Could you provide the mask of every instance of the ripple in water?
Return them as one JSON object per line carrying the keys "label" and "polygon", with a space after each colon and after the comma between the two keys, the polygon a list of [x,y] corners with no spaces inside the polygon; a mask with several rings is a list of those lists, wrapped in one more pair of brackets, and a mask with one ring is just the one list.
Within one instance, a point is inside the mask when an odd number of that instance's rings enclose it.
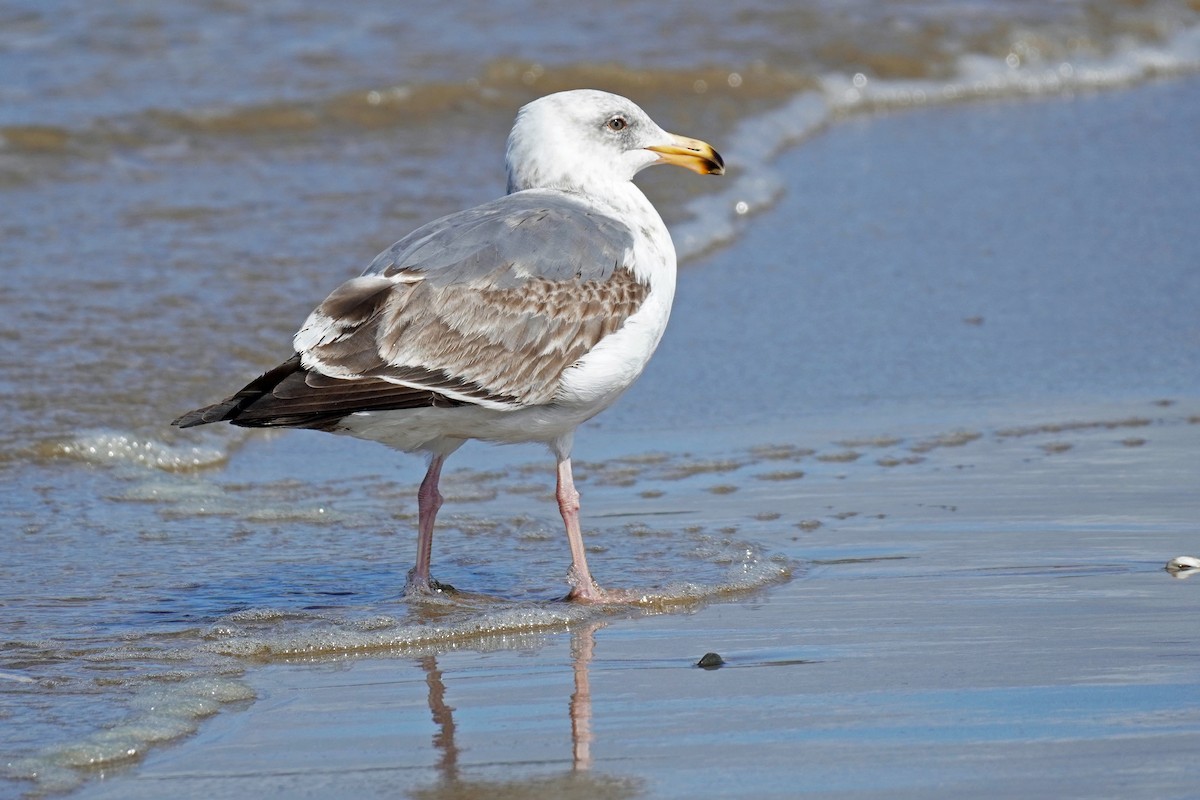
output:
{"label": "ripple in water", "polygon": [[[462,592],[410,603],[398,593],[398,577],[392,570],[369,568],[302,576],[294,586],[262,573],[256,578],[191,583],[174,599],[173,623],[164,627],[117,625],[104,637],[5,642],[0,667],[12,712],[5,724],[27,726],[30,741],[45,741],[34,733],[48,694],[73,696],[78,702],[60,707],[58,713],[77,716],[70,729],[75,738],[7,761],[7,777],[35,781],[39,791],[67,791],[92,775],[137,762],[149,748],[192,734],[202,719],[228,706],[253,700],[253,692],[241,679],[249,666],[266,662],[303,663],[366,657],[409,657],[465,648],[478,651],[539,648],[548,636],[597,620],[690,610],[705,603],[743,595],[790,579],[796,565],[751,543],[728,537],[634,526],[589,532],[589,540],[613,586],[646,586],[635,603],[587,607],[561,601],[567,586],[544,587],[546,573],[560,567],[566,554],[548,536],[528,535],[531,522],[520,519],[444,534],[439,544],[441,577],[464,588]],[[101,702],[114,712],[100,721],[87,712]],[[479,537],[486,535],[489,546],[481,559]]]}

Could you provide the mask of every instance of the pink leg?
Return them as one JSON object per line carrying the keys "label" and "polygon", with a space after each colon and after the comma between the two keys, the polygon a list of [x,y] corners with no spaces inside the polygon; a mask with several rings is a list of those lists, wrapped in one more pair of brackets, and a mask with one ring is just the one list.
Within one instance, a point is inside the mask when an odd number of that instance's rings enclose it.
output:
{"label": "pink leg", "polygon": [[573,588],[566,599],[587,602],[603,602],[605,598],[604,592],[594,582],[588,569],[580,525],[580,496],[574,485],[570,457],[558,460],[556,497],[566,530],[572,555],[572,564],[569,576],[569,580]]}
{"label": "pink leg", "polygon": [[446,588],[432,580],[430,572],[433,532],[436,515],[442,504],[443,500],[438,487],[441,471],[446,456],[435,454],[432,458],[429,467],[418,492],[419,523],[418,530],[419,534],[415,567],[409,572],[406,591],[427,594]]}

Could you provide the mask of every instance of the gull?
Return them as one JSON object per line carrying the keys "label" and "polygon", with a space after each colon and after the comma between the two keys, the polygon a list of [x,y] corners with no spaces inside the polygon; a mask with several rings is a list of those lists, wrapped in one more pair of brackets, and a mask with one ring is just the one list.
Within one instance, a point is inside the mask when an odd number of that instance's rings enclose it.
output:
{"label": "gull", "polygon": [[701,174],[723,174],[723,159],[708,143],[666,132],[632,101],[610,93],[586,89],[550,94],[520,108],[506,145],[507,195],[423,225],[377,256],[363,274],[340,285],[309,316],[293,339],[294,355],[221,402],[185,414],[172,422],[181,429],[225,420],[237,426],[314,429],[376,441],[402,451],[426,453],[429,465],[418,492],[418,539],[415,565],[407,576],[406,595],[421,596],[452,589],[430,577],[435,518],[443,502],[438,483],[447,457],[469,440],[547,444],[557,461],[556,498],[570,545],[569,600],[589,603],[620,602],[622,594],[600,588],[588,569],[580,525],[580,503],[570,464],[576,427],[612,405],[643,371],[666,329],[676,283],[676,254],[669,232],[652,204],[631,180],[642,168],[661,163],[679,165]]}

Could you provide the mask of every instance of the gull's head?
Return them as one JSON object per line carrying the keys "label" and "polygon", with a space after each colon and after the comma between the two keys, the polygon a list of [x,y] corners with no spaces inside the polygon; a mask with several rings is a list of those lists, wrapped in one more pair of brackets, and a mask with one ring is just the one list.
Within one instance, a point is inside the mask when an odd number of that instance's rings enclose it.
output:
{"label": "gull's head", "polygon": [[643,168],[658,163],[669,163],[685,167],[701,174],[723,174],[724,166],[721,156],[707,143],[666,132],[632,101],[618,95],[595,90],[572,90],[549,95],[529,103],[519,111],[508,140],[506,157],[509,192],[533,188],[550,188],[580,192],[601,191],[605,185],[629,181]]}

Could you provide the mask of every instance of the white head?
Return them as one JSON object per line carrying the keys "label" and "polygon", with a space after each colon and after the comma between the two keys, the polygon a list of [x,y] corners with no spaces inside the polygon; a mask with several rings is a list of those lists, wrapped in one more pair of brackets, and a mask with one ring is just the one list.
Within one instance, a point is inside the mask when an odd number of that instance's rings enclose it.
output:
{"label": "white head", "polygon": [[673,163],[703,174],[722,174],[724,165],[720,156],[709,144],[666,132],[632,101],[620,96],[595,90],[572,90],[549,95],[525,105],[518,113],[508,140],[506,156],[509,193],[534,188],[548,188],[587,193],[599,192],[605,184],[630,181],[641,169],[656,163]]}

